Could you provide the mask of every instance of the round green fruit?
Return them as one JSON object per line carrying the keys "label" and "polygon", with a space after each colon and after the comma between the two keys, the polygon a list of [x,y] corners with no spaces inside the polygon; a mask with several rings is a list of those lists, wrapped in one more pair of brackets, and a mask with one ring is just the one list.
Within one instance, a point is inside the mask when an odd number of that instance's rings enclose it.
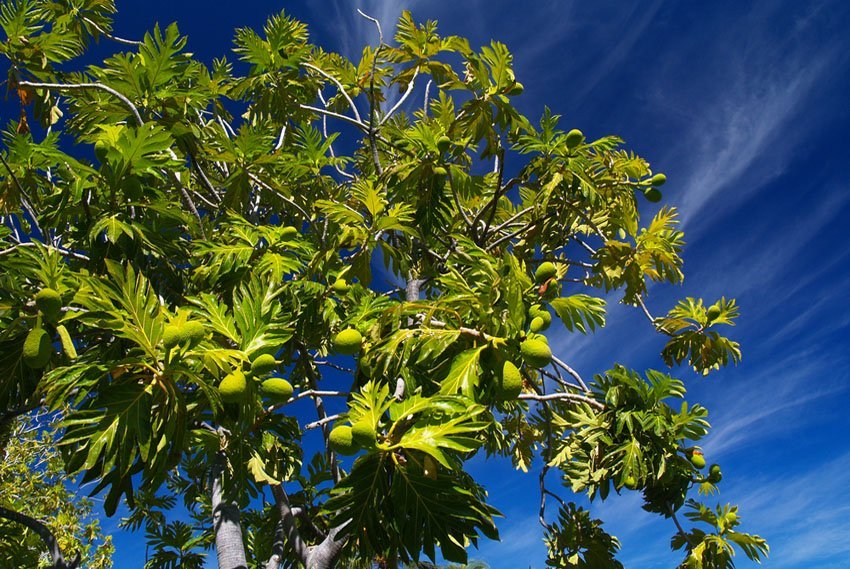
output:
{"label": "round green fruit", "polygon": [[650,180],[650,184],[655,187],[659,187],[665,184],[667,180],[666,175],[662,173],[658,173],[653,176]]}
{"label": "round green fruit", "polygon": [[644,195],[647,200],[652,203],[658,203],[662,198],[662,193],[656,187],[652,187],[645,190]]}
{"label": "round green fruit", "polygon": [[337,426],[332,429],[329,435],[329,442],[331,447],[338,453],[348,456],[355,454],[359,450],[357,445],[354,443],[353,438],[352,428],[348,426]]}
{"label": "round green fruit", "polygon": [[535,282],[539,284],[543,283],[556,276],[557,274],[557,269],[553,262],[548,262],[541,263],[535,272],[534,276],[535,278]]}
{"label": "round green fruit", "polygon": [[442,154],[449,150],[451,145],[451,141],[449,137],[445,135],[443,135],[438,138],[436,143],[438,151]]}
{"label": "round green fruit", "polygon": [[247,390],[247,380],[243,372],[237,370],[227,375],[221,382],[218,388],[222,401],[229,403],[238,403],[244,400]]}
{"label": "round green fruit", "polygon": [[202,323],[197,321],[188,321],[183,327],[185,338],[189,345],[195,345],[203,339],[205,335],[205,329]]}
{"label": "round green fruit", "polygon": [[369,419],[361,419],[361,420],[353,424],[351,429],[353,441],[362,447],[367,447],[373,445],[376,440],[376,430]]}
{"label": "round green fruit", "polygon": [[529,327],[530,331],[535,333],[540,332],[547,329],[548,327],[545,320],[539,316],[535,316],[531,321]]}
{"label": "round green fruit", "polygon": [[[273,355],[269,354],[261,354],[254,359],[251,364],[251,372],[254,377],[261,377],[267,375],[277,368],[278,364]],[[291,392],[291,385],[290,390]]]}
{"label": "round green fruit", "polygon": [[39,310],[47,321],[54,322],[61,313],[63,303],[61,297],[57,291],[51,288],[42,288],[35,296],[35,303]]}
{"label": "round green fruit", "polygon": [[738,519],[738,517],[736,513],[732,511],[731,511],[724,515],[727,526],[730,526],[736,523]]}
{"label": "round green fruit", "polygon": [[565,141],[569,149],[573,149],[581,143],[584,138],[583,132],[577,129],[573,129],[567,133]]}
{"label": "round green fruit", "polygon": [[535,368],[541,368],[550,364],[552,360],[552,353],[550,348],[547,343],[537,338],[529,338],[521,343],[520,350],[522,357],[526,364]]}
{"label": "round green fruit", "polygon": [[508,94],[511,96],[516,96],[521,95],[524,91],[524,86],[523,84],[519,82],[515,82],[511,89],[509,90]]}
{"label": "round green fruit", "polygon": [[720,316],[721,311],[719,307],[715,306],[711,306],[706,313],[707,319],[709,322],[714,320]]}
{"label": "round green fruit", "polygon": [[351,288],[346,279],[342,278],[337,278],[332,285],[332,289],[336,294],[343,295],[347,294]]}
{"label": "round green fruit", "polygon": [[634,476],[630,475],[624,479],[623,484],[624,487],[630,490],[635,490],[637,487],[637,480]]}
{"label": "round green fruit", "polygon": [[293,386],[286,380],[282,378],[269,378],[262,382],[260,386],[260,391],[263,396],[276,403],[281,403],[287,401],[292,396],[293,390]]}
{"label": "round green fruit", "polygon": [[439,166],[435,166],[433,169],[433,174],[437,176],[446,176],[448,172],[447,171],[445,167]]}
{"label": "round green fruit", "polygon": [[501,372],[498,377],[497,394],[498,399],[502,401],[513,400],[517,398],[522,391],[523,385],[522,377],[520,371],[515,364],[510,361],[505,361],[502,367]]}
{"label": "round green fruit", "polygon": [[359,331],[353,328],[348,328],[339,332],[333,340],[333,346],[335,351],[344,355],[356,355],[360,350],[363,338]]}
{"label": "round green fruit", "polygon": [[169,350],[179,345],[190,344],[195,344],[201,340],[204,336],[205,330],[202,324],[196,321],[189,321],[184,324],[169,324],[164,329],[162,338],[163,346]]}
{"label": "round green fruit", "polygon": [[722,473],[719,464],[712,464],[709,469],[708,481],[714,484],[719,483],[722,479]]}
{"label": "round green fruit", "polygon": [[287,240],[291,240],[297,237],[299,233],[297,229],[292,226],[286,226],[282,228],[280,235],[282,239]]}
{"label": "round green fruit", "polygon": [[706,466],[706,462],[704,457],[702,453],[698,451],[694,451],[691,455],[690,460],[691,463],[695,468],[700,469],[704,468]]}
{"label": "round green fruit", "polygon": [[41,369],[47,366],[52,355],[53,349],[52,343],[49,334],[43,329],[39,327],[30,331],[25,339],[22,354],[24,363],[32,369]]}
{"label": "round green fruit", "polygon": [[552,321],[552,317],[550,312],[541,305],[534,305],[529,311],[529,317],[533,319],[540,318],[543,320],[544,327],[540,331],[548,329]]}
{"label": "round green fruit", "polygon": [[105,163],[107,155],[108,149],[109,148],[105,141],[99,139],[94,145],[94,151],[95,155],[100,163]]}

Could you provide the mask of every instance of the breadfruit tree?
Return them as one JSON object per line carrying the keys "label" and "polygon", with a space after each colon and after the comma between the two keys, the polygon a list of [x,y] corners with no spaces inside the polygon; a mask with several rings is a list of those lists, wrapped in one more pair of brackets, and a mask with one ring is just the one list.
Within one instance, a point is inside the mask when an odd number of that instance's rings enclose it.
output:
{"label": "breadfruit tree", "polygon": [[[378,41],[355,62],[309,43],[307,26],[283,14],[270,17],[262,30],[237,29],[232,56],[207,65],[193,58],[176,25],[155,28],[138,41],[112,35],[112,0],[14,0],[0,8],[8,91],[20,112],[2,131],[0,214],[0,407],[6,415],[46,410],[62,419],[56,441],[66,469],[100,496],[107,516],[126,501],[125,526],[147,531],[150,567],[202,566],[203,548],[214,545],[220,568],[396,566],[426,558],[462,563],[479,539],[498,539],[497,512],[463,465],[473,456],[508,457],[519,470],[535,469],[540,480],[540,520],[551,567],[617,567],[618,540],[564,495],[574,492],[602,500],[623,492],[641,492],[646,511],[671,519],[672,547],[681,551],[684,567],[727,567],[737,549],[756,561],[768,552],[762,538],[740,532],[736,506],[703,506],[698,495],[714,492],[722,474],[697,445],[710,429],[705,407],[684,401],[686,385],[663,370],[635,371],[618,366],[586,378],[570,365],[570,353],[553,353],[546,335],[589,334],[605,324],[606,298],[617,298],[647,315],[647,333],[666,336],[662,360],[707,374],[741,358],[738,344],[720,334],[739,314],[735,301],[686,299],[662,316],[652,316],[644,301],[650,284],[681,282],[683,237],[673,208],[663,206],[648,220],[641,216],[667,179],[613,136],[594,138],[562,127],[549,108],[532,121],[512,105],[521,92],[507,47],[495,41],[476,50],[462,37],[438,35],[435,22],[418,23],[404,12],[390,41],[377,25]],[[96,64],[86,54],[93,41],[115,45],[115,54]]]}

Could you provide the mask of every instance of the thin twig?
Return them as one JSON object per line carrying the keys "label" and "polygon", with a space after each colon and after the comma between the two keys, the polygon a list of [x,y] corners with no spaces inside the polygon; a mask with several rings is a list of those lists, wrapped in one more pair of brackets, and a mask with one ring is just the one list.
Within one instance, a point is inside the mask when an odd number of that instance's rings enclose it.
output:
{"label": "thin twig", "polygon": [[143,42],[135,40],[130,40],[119,37],[112,34],[108,32],[101,27],[89,18],[84,16],[82,19],[93,27],[103,36],[118,43],[135,46],[142,46]]}
{"label": "thin twig", "polygon": [[25,81],[19,81],[18,85],[29,87],[63,90],[91,89],[102,90],[116,97],[126,106],[130,109],[136,120],[139,126],[143,126],[144,122],[136,106],[125,96],[116,90],[106,85],[99,83],[64,84],[52,83],[41,83]]}
{"label": "thin twig", "polygon": [[343,86],[341,82],[331,75],[318,67],[309,63],[303,63],[304,66],[319,73],[333,82],[338,88],[341,93],[348,103],[356,119],[357,123],[363,124],[362,119],[356,106],[351,98]]}

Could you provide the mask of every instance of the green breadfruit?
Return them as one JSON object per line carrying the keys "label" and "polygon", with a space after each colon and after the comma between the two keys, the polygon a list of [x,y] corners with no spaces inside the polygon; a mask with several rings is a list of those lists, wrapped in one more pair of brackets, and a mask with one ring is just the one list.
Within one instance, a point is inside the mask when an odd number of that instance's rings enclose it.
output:
{"label": "green breadfruit", "polygon": [[637,480],[634,476],[630,475],[625,478],[623,485],[624,487],[630,490],[635,490],[637,487]]}
{"label": "green breadfruit", "polygon": [[519,82],[515,82],[514,84],[508,92],[508,95],[512,96],[516,96],[521,95],[524,91],[524,85]]}
{"label": "green breadfruit", "polygon": [[261,377],[269,374],[277,368],[278,364],[273,355],[269,354],[261,354],[254,359],[251,364],[251,374],[256,377]]}
{"label": "green breadfruit", "polygon": [[376,440],[376,431],[372,422],[367,419],[362,419],[352,425],[352,435],[353,439],[359,446],[364,447],[372,446]]}
{"label": "green breadfruit", "polygon": [[360,350],[363,338],[359,331],[353,328],[348,328],[339,332],[334,339],[333,344],[334,350],[339,353],[345,355],[356,355]]}
{"label": "green breadfruit", "polygon": [[35,303],[39,310],[47,321],[52,322],[56,321],[61,312],[63,304],[61,297],[57,291],[51,288],[42,288],[35,296]]}
{"label": "green breadfruit", "polygon": [[345,278],[336,279],[332,285],[332,289],[336,294],[343,295],[347,294],[351,288]]}
{"label": "green breadfruit", "polygon": [[514,363],[510,361],[505,361],[498,378],[497,391],[497,396],[499,400],[504,401],[513,400],[517,398],[522,391],[523,385],[522,377],[520,371]]}
{"label": "green breadfruit", "polygon": [[260,386],[261,393],[270,400],[274,402],[286,402],[292,395],[293,391],[293,387],[290,382],[282,378],[269,378],[262,382]]}
{"label": "green breadfruit", "polygon": [[580,144],[584,138],[583,132],[577,129],[573,129],[568,132],[565,139],[567,147],[571,150]]}
{"label": "green breadfruit", "polygon": [[177,324],[169,324],[164,329],[162,338],[163,346],[167,349],[173,348],[179,344],[183,343],[186,339],[184,328]]}
{"label": "green breadfruit", "polygon": [[202,323],[197,321],[188,321],[184,326],[184,333],[187,341],[190,345],[194,345],[202,340],[205,335],[205,329]]}
{"label": "green breadfruit", "polygon": [[650,184],[655,187],[659,187],[665,184],[667,180],[666,175],[662,173],[658,173],[653,176],[650,180]]}
{"label": "green breadfruit", "polygon": [[330,445],[336,452],[348,456],[355,454],[360,449],[353,441],[352,427],[346,426],[337,426],[332,429],[329,435],[329,441]]}
{"label": "green breadfruit", "polygon": [[548,328],[544,319],[539,316],[535,316],[531,321],[529,328],[531,332],[536,333],[540,332]]}
{"label": "green breadfruit", "polygon": [[441,135],[437,140],[436,144],[438,150],[441,154],[446,152],[450,148],[451,142],[450,138],[445,135]]}
{"label": "green breadfruit", "polygon": [[709,469],[708,481],[714,484],[719,483],[722,479],[722,473],[719,464],[712,464]]}
{"label": "green breadfruit", "polygon": [[706,462],[702,452],[697,450],[694,450],[690,457],[690,461],[693,466],[698,469],[702,469],[706,466]]}
{"label": "green breadfruit", "polygon": [[528,338],[520,344],[520,349],[523,360],[530,366],[536,368],[541,368],[550,364],[552,359],[552,353],[550,348],[547,343],[537,338]]}
{"label": "green breadfruit", "polygon": [[371,377],[374,365],[374,356],[367,354],[362,354],[358,360],[358,366],[362,374],[366,377]]}
{"label": "green breadfruit", "polygon": [[543,283],[556,276],[557,274],[557,270],[553,262],[548,262],[541,263],[535,272],[534,276],[535,278],[535,282],[539,284]]}
{"label": "green breadfruit", "polygon": [[662,193],[656,187],[652,187],[645,190],[644,194],[647,200],[652,203],[658,203],[662,198]]}
{"label": "green breadfruit", "polygon": [[52,355],[53,348],[50,336],[43,328],[37,327],[30,331],[27,335],[24,342],[22,355],[24,363],[30,368],[35,369],[41,369],[47,366]]}
{"label": "green breadfruit", "polygon": [[719,317],[721,312],[720,308],[717,306],[711,306],[707,311],[706,315],[709,322],[713,321]]}
{"label": "green breadfruit", "polygon": [[163,346],[168,349],[174,348],[179,345],[193,345],[200,341],[205,336],[205,328],[200,322],[194,321],[189,321],[183,324],[174,323],[167,325],[164,329],[162,338]]}
{"label": "green breadfruit", "polygon": [[285,240],[291,240],[297,237],[299,233],[298,229],[292,226],[286,226],[281,230],[280,237]]}
{"label": "green breadfruit", "polygon": [[448,173],[445,167],[441,166],[435,166],[433,169],[433,174],[437,176],[446,176]]}
{"label": "green breadfruit", "polygon": [[247,381],[243,372],[237,370],[227,375],[221,382],[218,388],[222,401],[229,403],[238,403],[244,400],[247,390]]}
{"label": "green breadfruit", "polygon": [[552,320],[552,316],[550,312],[545,308],[541,305],[533,305],[529,310],[528,314],[531,319],[540,318],[543,320],[544,327],[540,331],[548,329],[551,324]]}

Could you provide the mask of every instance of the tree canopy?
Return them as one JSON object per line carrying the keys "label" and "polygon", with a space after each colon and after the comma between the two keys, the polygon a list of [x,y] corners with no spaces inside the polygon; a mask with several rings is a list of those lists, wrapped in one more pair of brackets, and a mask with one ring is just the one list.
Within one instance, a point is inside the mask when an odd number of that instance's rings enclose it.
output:
{"label": "tree canopy", "polygon": [[[617,298],[647,315],[646,333],[666,336],[662,359],[669,367],[687,365],[705,376],[741,358],[738,344],[721,333],[739,315],[735,300],[684,299],[663,316],[652,315],[644,301],[651,286],[681,283],[683,238],[672,206],[642,215],[660,199],[665,178],[615,136],[589,138],[546,107],[532,120],[512,104],[523,93],[508,47],[496,41],[476,49],[463,37],[438,35],[437,26],[403,13],[391,39],[376,25],[377,42],[354,61],[310,43],[307,26],[280,12],[260,30],[237,29],[231,56],[206,64],[194,58],[176,24],[155,28],[138,41],[112,35],[112,0],[13,0],[0,3],[7,85],[21,112],[2,132],[0,207],[0,409],[7,418],[36,411],[59,419],[55,440],[66,470],[102,498],[106,516],[126,502],[125,527],[144,531],[150,552],[146,568],[202,567],[205,548],[214,547],[220,567],[396,567],[421,560],[467,562],[467,548],[498,537],[497,517],[483,486],[463,469],[472,456],[507,457],[522,471],[535,470],[540,482],[540,520],[551,567],[617,567],[618,540],[565,495],[572,491],[605,501],[612,493],[641,492],[646,511],[671,519],[672,547],[682,551],[682,567],[731,567],[736,550],[756,561],[768,554],[765,540],[738,530],[737,506],[703,504],[723,478],[718,465],[708,466],[698,443],[710,430],[705,407],[685,400],[686,385],[667,370],[635,371],[617,364],[586,379],[550,347],[545,333],[591,334],[606,323],[606,298]],[[86,58],[91,42],[110,42],[116,53],[96,64]],[[320,449],[305,441],[320,432]]]}

